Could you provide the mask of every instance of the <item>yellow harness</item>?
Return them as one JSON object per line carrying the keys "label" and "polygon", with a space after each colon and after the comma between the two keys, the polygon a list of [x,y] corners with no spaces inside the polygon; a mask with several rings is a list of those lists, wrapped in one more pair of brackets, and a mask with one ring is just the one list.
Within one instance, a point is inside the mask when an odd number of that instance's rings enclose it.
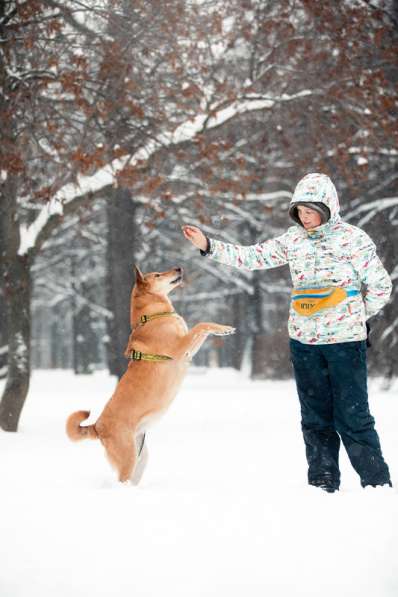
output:
{"label": "yellow harness", "polygon": [[294,309],[299,315],[306,316],[310,316],[326,308],[332,308],[336,306],[346,299],[347,297],[359,294],[359,290],[355,289],[349,289],[337,287],[327,287],[323,288],[316,288],[292,289],[292,305]]}
{"label": "yellow harness", "polygon": [[165,355],[161,355],[149,353],[143,353],[140,351],[136,351],[134,348],[129,354],[127,358],[130,360],[140,361],[161,362],[166,361],[173,360],[172,357]]}
{"label": "yellow harness", "polygon": [[[163,362],[173,360],[171,356],[148,353],[143,353],[134,349],[132,349],[127,357],[129,360],[140,361],[159,362]],[[164,312],[158,313],[151,315],[142,315],[139,320],[138,323],[133,326],[132,332],[134,332],[138,327],[142,326],[148,322],[158,318],[167,316],[178,315],[173,311],[171,312]]]}

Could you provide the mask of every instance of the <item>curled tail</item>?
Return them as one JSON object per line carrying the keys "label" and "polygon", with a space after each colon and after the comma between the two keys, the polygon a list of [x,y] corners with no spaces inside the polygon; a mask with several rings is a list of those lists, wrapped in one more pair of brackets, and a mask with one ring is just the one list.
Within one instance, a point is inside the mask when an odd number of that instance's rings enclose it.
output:
{"label": "curled tail", "polygon": [[90,416],[90,411],[77,411],[69,416],[66,423],[66,432],[69,438],[73,441],[77,441],[85,439],[97,439],[98,435],[95,428],[95,425],[81,426],[80,423],[85,420]]}

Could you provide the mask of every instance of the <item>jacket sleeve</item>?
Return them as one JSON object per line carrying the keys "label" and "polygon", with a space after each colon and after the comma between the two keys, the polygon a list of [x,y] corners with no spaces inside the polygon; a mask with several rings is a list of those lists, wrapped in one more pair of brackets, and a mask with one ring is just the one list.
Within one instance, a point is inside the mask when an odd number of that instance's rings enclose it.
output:
{"label": "jacket sleeve", "polygon": [[226,243],[209,238],[209,244],[207,253],[209,257],[223,264],[247,270],[264,269],[269,269],[287,264],[286,233],[279,237],[256,244],[248,246],[243,246],[230,243]]}
{"label": "jacket sleeve", "polygon": [[357,272],[361,281],[366,287],[364,298],[366,317],[368,319],[379,312],[389,300],[392,289],[392,284],[391,279],[376,253],[376,249],[375,245],[368,235],[364,232],[360,230],[361,234],[358,237],[353,250],[351,261],[354,268]]}

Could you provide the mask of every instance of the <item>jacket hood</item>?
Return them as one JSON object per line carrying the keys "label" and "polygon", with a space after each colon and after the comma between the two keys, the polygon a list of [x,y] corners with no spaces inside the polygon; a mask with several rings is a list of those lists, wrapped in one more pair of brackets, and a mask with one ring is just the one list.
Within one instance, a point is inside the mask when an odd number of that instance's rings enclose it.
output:
{"label": "jacket hood", "polygon": [[332,181],[327,175],[320,173],[310,173],[300,180],[296,187],[291,200],[289,213],[295,205],[302,203],[322,203],[330,210],[330,220],[334,220],[338,219],[340,208],[339,201],[336,189]]}

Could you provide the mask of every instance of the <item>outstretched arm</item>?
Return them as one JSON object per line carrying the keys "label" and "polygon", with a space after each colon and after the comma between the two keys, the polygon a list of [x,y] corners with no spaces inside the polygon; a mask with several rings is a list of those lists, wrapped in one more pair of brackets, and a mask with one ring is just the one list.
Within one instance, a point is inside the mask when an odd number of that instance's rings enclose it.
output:
{"label": "outstretched arm", "polygon": [[267,269],[281,266],[288,263],[286,244],[286,233],[276,238],[260,243],[248,246],[244,246],[230,243],[226,243],[212,239],[208,239],[197,227],[191,226],[184,226],[183,229],[184,236],[203,252],[207,254],[213,259],[223,264],[248,270],[261,269]]}

